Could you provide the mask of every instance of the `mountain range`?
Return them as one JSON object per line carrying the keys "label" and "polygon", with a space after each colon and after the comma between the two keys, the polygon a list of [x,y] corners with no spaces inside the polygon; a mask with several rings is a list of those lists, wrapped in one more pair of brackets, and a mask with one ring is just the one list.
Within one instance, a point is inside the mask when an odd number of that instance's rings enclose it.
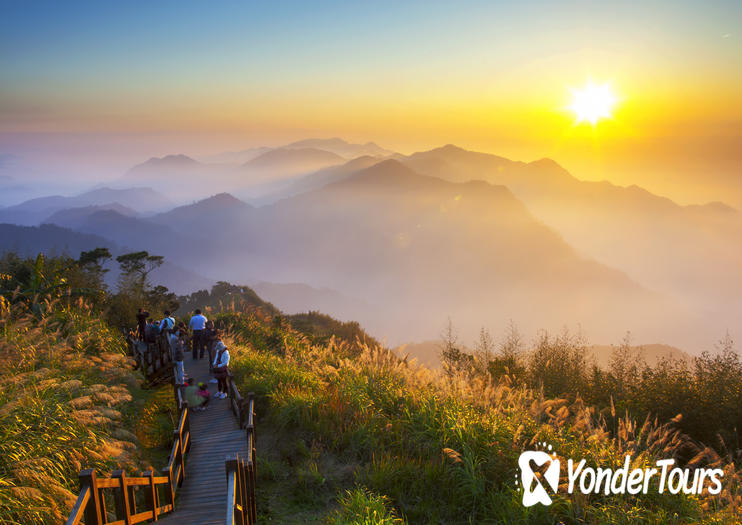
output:
{"label": "mountain range", "polygon": [[146,214],[171,208],[174,204],[170,199],[148,187],[132,187],[120,189],[114,189],[107,187],[102,187],[73,196],[50,196],[31,199],[10,207],[0,208],[0,223],[5,223],[23,225],[38,225],[60,211],[94,206],[121,211],[128,210],[124,213],[133,213]]}
{"label": "mountain range", "polygon": [[[740,306],[742,249],[736,245],[742,231],[739,211],[720,203],[683,206],[638,187],[578,180],[551,159],[519,162],[450,145],[410,155],[394,153],[372,144],[354,145],[336,139],[312,140],[262,150],[241,164],[204,163],[182,154],[153,159],[132,168],[121,180],[134,185],[151,184],[170,199],[184,204],[143,212],[141,203],[56,197],[35,200],[1,211],[34,217],[110,240],[114,244],[158,253],[196,274],[239,283],[265,282],[266,298],[291,311],[321,309],[343,318],[358,320],[376,336],[394,341],[424,340],[436,335],[450,315],[463,334],[474,335],[482,325],[496,329],[512,318],[525,332],[579,325],[593,341],[617,342],[627,329],[644,342],[662,341],[686,348],[707,347],[731,325]],[[266,199],[249,203],[240,196],[262,194]],[[189,195],[214,195],[188,204]]]}

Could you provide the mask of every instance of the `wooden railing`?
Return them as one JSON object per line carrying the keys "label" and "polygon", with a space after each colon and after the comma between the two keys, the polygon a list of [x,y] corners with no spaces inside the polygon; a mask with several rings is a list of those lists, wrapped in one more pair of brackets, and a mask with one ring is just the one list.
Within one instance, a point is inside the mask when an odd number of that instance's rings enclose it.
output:
{"label": "wooden railing", "polygon": [[[180,414],[179,421],[173,435],[173,443],[167,466],[162,469],[159,477],[151,471],[142,472],[141,477],[129,477],[121,470],[114,471],[109,478],[98,478],[94,469],[83,470],[80,474],[80,493],[65,525],[76,525],[80,523],[87,525],[131,525],[150,520],[157,520],[160,515],[171,512],[175,509],[175,496],[185,477],[185,459],[191,443],[188,403],[183,400],[181,387],[174,387],[176,401]],[[114,509],[113,513],[114,521],[109,521],[105,495],[105,489],[113,490]],[[139,509],[137,503],[137,494],[141,490],[144,496],[139,498],[142,503]]]}
{"label": "wooden railing", "polygon": [[256,465],[255,433],[254,426],[254,395],[251,391],[246,399],[242,398],[230,373],[228,380],[228,388],[233,412],[239,419],[240,427],[246,430],[248,456],[246,458],[236,454],[226,457],[225,467],[227,479],[227,506],[226,525],[253,525],[257,519],[255,495],[255,487],[257,470]]}
{"label": "wooden railing", "polygon": [[248,393],[248,398],[246,399],[242,397],[237,387],[232,374],[229,372],[227,380],[228,393],[232,412],[239,421],[239,428],[245,428],[251,408],[249,405],[255,395],[252,393]]}
{"label": "wooden railing", "polygon": [[137,368],[141,370],[150,385],[167,382],[171,380],[174,364],[168,339],[165,333],[158,335],[154,342],[147,342],[138,340],[133,333],[129,333],[127,340],[130,354],[135,360],[137,364]]}

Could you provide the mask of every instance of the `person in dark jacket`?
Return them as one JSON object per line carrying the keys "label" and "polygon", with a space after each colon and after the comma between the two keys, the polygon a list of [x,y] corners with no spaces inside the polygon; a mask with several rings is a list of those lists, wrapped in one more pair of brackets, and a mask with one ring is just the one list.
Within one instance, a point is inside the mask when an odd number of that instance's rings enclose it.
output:
{"label": "person in dark jacket", "polygon": [[152,319],[149,319],[148,323],[146,324],[144,334],[145,332],[145,341],[148,343],[155,343],[159,334],[159,330],[158,323]]}
{"label": "person in dark jacket", "polygon": [[[209,360],[209,368],[210,374],[213,370],[214,350],[214,346],[217,340],[217,332],[213,321],[209,319],[206,323],[202,336],[204,340],[204,345],[208,354]],[[204,357],[203,348],[201,350],[200,357]]]}
{"label": "person in dark jacket", "polygon": [[137,335],[140,340],[145,341],[145,335],[146,321],[149,316],[149,312],[145,311],[140,307],[136,315],[137,325]]}

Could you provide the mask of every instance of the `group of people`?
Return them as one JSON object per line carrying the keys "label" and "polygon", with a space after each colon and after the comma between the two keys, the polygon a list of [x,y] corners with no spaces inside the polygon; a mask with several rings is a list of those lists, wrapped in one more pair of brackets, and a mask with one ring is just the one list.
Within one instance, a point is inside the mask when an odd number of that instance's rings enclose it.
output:
{"label": "group of people", "polygon": [[217,384],[217,392],[214,397],[222,400],[228,397],[227,379],[229,374],[228,366],[230,358],[228,348],[221,339],[221,332],[215,328],[214,322],[207,319],[200,310],[196,309],[187,326],[184,322],[176,322],[170,311],[163,311],[164,318],[159,321],[152,320],[149,313],[140,308],[137,314],[137,335],[140,340],[153,344],[161,334],[166,333],[174,365],[175,381],[176,385],[187,385],[184,392],[190,406],[204,411],[210,398],[208,387],[203,381],[194,386],[194,379],[189,377],[186,381],[184,362],[187,349],[190,345],[193,362],[204,357],[207,353],[209,361],[209,372],[213,377],[209,382]]}

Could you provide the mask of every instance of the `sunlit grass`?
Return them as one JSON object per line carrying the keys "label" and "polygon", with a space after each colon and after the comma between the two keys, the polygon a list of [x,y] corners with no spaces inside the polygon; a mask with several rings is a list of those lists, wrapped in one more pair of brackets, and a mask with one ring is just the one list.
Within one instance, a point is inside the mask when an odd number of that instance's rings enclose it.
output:
{"label": "sunlit grass", "polygon": [[[267,413],[270,420],[286,432],[320,443],[329,452],[355,465],[354,480],[370,492],[338,493],[339,516],[355,516],[335,523],[372,523],[364,512],[381,509],[374,498],[383,498],[383,508],[409,523],[594,523],[636,523],[735,522],[740,503],[736,490],[737,477],[735,464],[708,451],[698,456],[698,463],[715,463],[727,471],[725,491],[720,496],[692,496],[664,494],[608,496],[558,494],[550,507],[523,508],[514,478],[519,454],[542,440],[552,445],[566,464],[566,458],[585,458],[591,466],[619,465],[627,453],[635,465],[648,465],[661,458],[674,457],[689,443],[674,427],[650,419],[638,422],[626,417],[619,419],[610,432],[599,413],[579,399],[550,399],[527,387],[511,385],[506,379],[495,384],[488,376],[455,375],[449,378],[402,360],[383,349],[361,345],[361,350],[334,340],[319,347],[289,328],[272,324],[267,318],[247,313],[228,315],[233,337],[242,345],[234,351],[233,368],[242,389],[258,393],[258,413]],[[364,511],[343,514],[359,502]],[[282,340],[280,349],[268,343]]]}
{"label": "sunlit grass", "polygon": [[14,306],[4,303],[2,310],[0,346],[0,517],[1,523],[41,524],[62,523],[73,505],[79,488],[78,473],[82,468],[97,468],[103,474],[119,467],[132,471],[142,466],[133,429],[133,418],[138,409],[130,394],[138,388],[138,379],[134,374],[121,336],[113,331],[83,302],[66,306],[47,300],[37,315],[26,311],[23,305]]}

